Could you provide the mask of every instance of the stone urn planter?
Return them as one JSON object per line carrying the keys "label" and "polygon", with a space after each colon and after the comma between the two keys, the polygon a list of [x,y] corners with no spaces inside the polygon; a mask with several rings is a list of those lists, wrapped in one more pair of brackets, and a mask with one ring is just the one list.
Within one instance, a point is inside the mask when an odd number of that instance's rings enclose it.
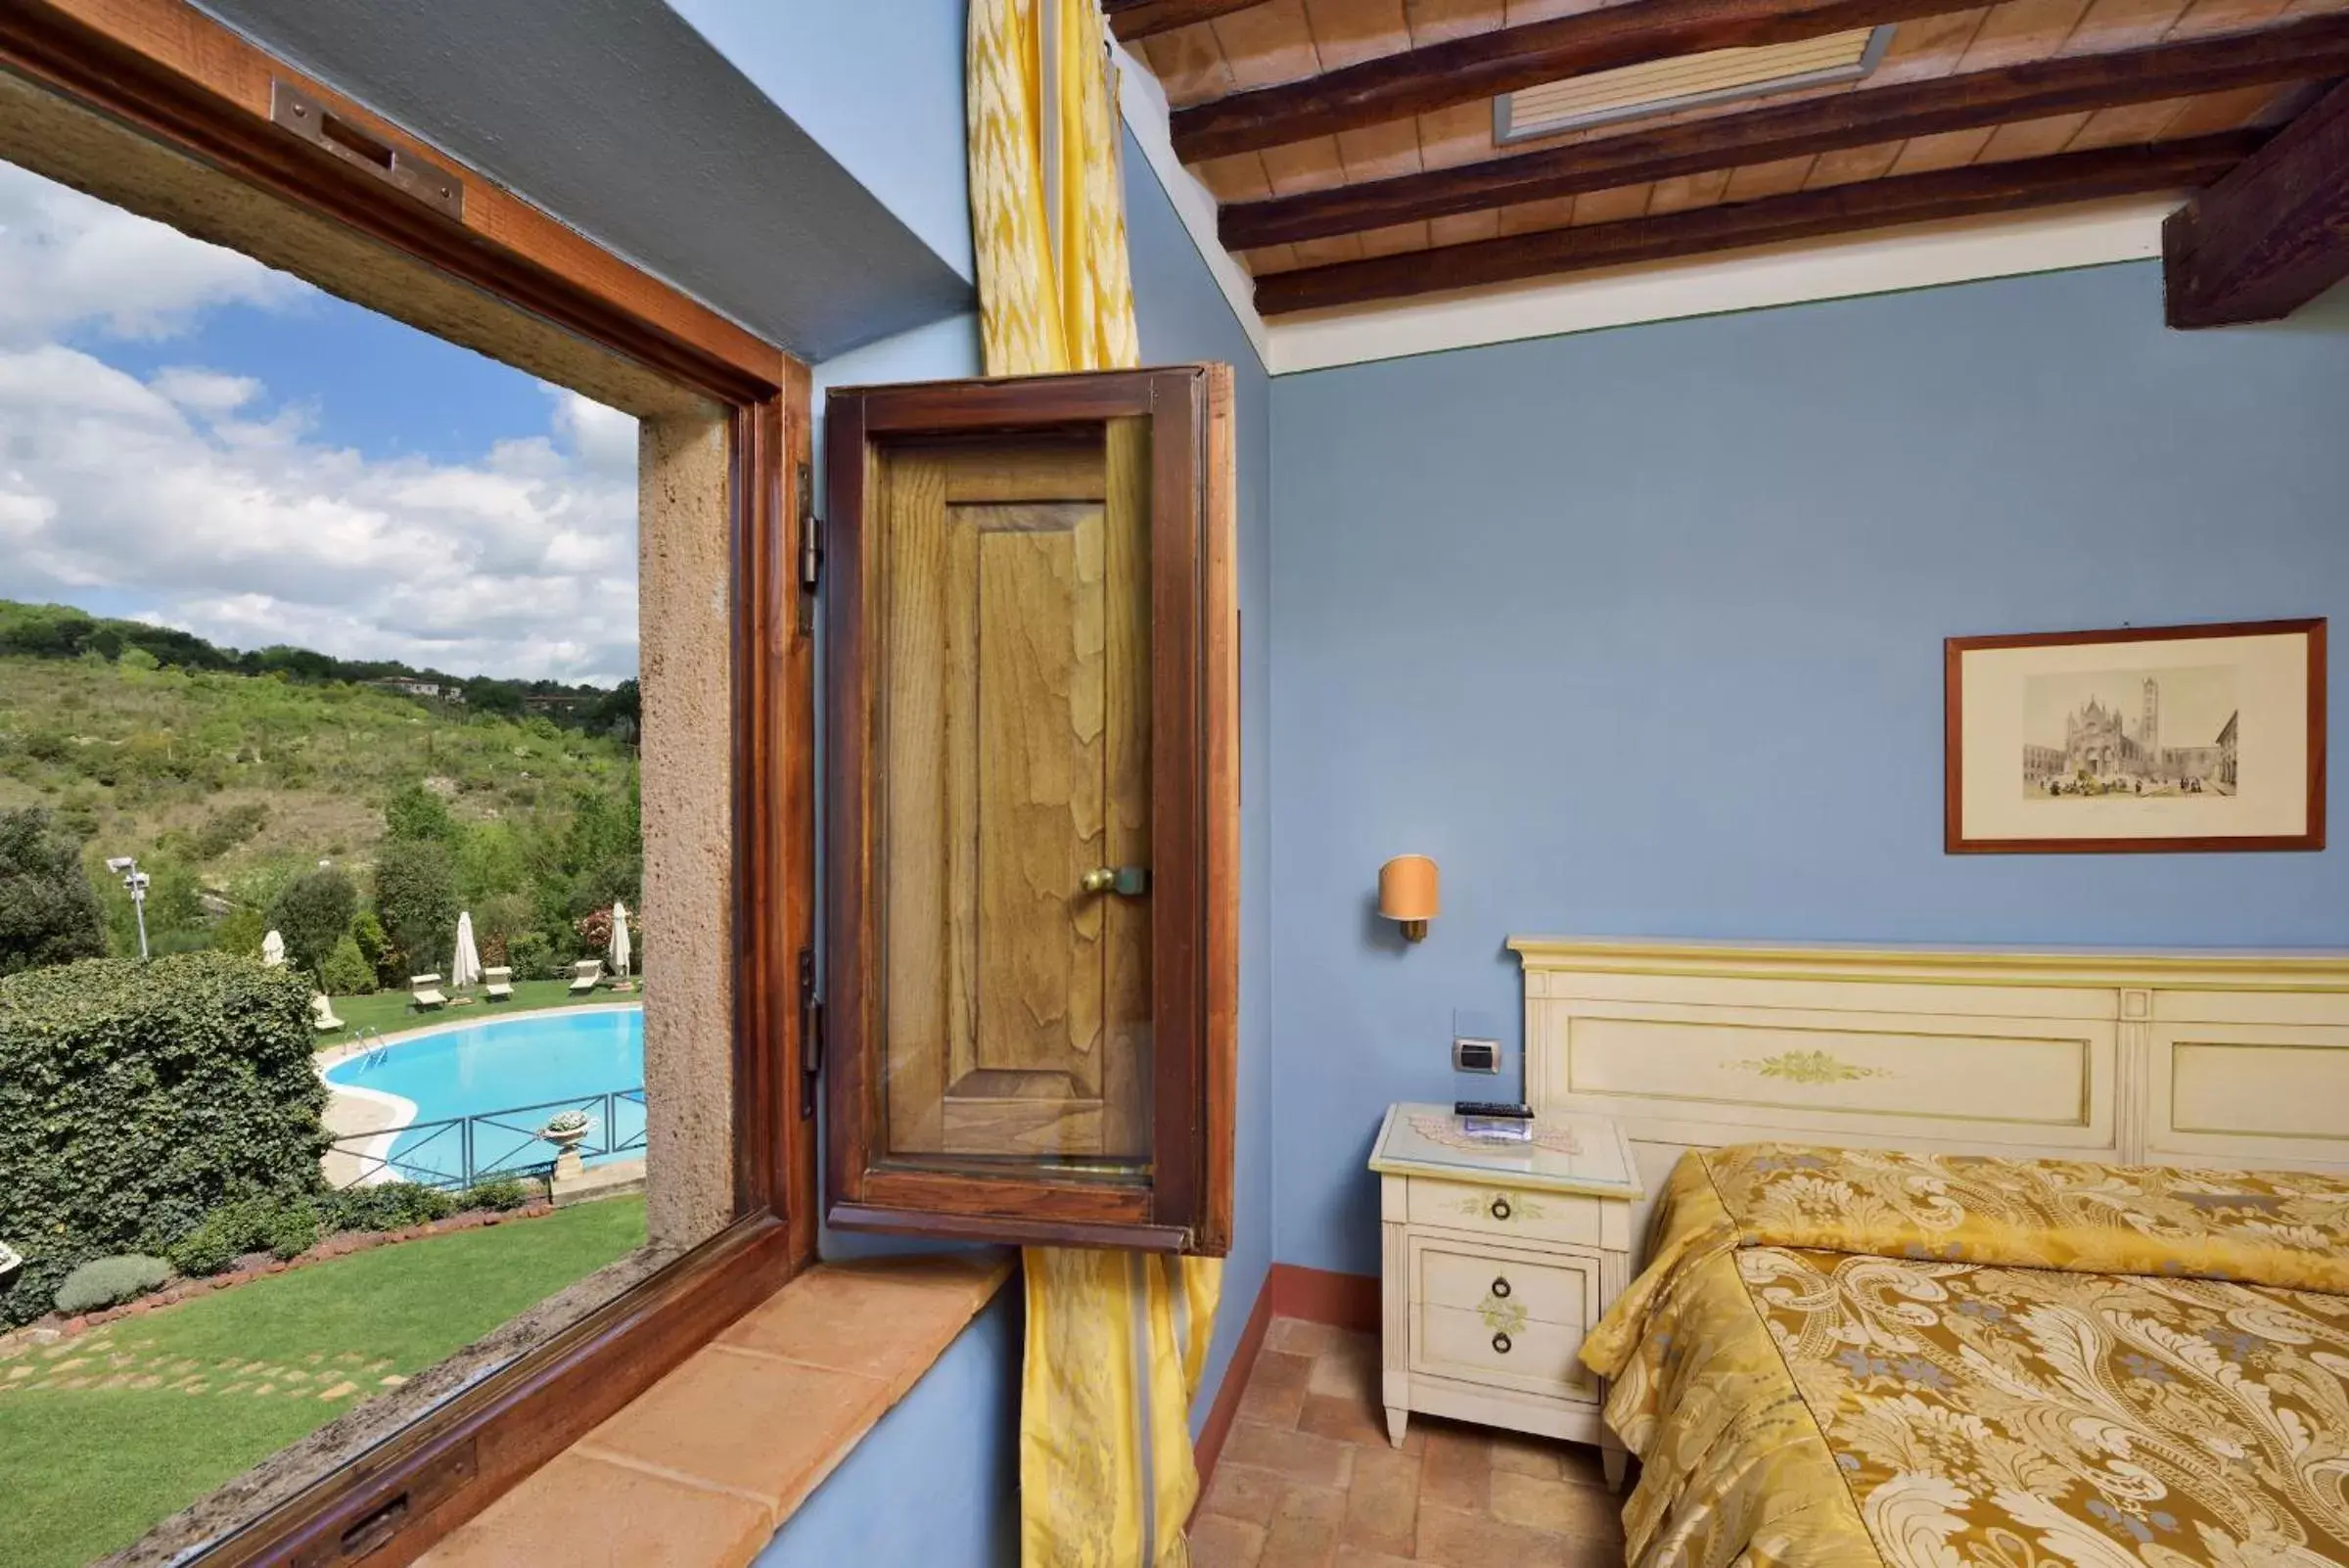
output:
{"label": "stone urn planter", "polygon": [[583,1111],[566,1111],[553,1116],[538,1131],[538,1136],[556,1147],[557,1153],[553,1175],[555,1181],[576,1180],[584,1169],[577,1150],[592,1129],[592,1122]]}

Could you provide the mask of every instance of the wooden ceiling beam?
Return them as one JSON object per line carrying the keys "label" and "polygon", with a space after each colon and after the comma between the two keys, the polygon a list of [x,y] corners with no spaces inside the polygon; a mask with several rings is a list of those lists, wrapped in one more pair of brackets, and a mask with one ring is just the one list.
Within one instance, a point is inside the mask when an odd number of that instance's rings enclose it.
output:
{"label": "wooden ceiling beam", "polygon": [[1219,219],[1220,238],[1235,252],[1676,177],[1935,134],[2273,83],[2349,73],[2349,14],[2333,14],[2273,29],[2033,62],[1937,78],[1843,92],[1420,173],[1223,207]]}
{"label": "wooden ceiling beam", "polygon": [[1103,0],[1104,12],[1112,32],[1122,40],[1130,41],[1254,7],[1265,0]]}
{"label": "wooden ceiling beam", "polygon": [[2341,85],[2298,116],[2263,150],[2171,216],[2164,226],[2165,310],[2171,327],[2197,328],[2280,319],[2349,276],[2349,84]]}
{"label": "wooden ceiling beam", "polygon": [[1267,275],[1255,285],[1258,308],[1270,316],[1845,233],[2099,199],[2205,187],[2256,153],[2268,138],[2260,132],[2233,132],[2179,141],[2080,152],[1865,181],[1784,196],[1602,224],[1560,229]]}
{"label": "wooden ceiling beam", "polygon": [[1785,42],[1965,9],[1959,0],[1627,0],[1598,10],[1466,36],[1367,61],[1292,82],[1235,93],[1177,111],[1170,117],[1173,146],[1185,162],[1256,150],[1407,116],[1581,74],[1722,48]]}

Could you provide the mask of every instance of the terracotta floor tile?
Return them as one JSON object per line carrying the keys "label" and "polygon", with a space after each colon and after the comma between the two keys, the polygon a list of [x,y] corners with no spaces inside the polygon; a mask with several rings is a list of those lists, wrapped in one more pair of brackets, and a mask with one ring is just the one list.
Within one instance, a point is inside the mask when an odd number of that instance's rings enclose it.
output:
{"label": "terracotta floor tile", "polygon": [[[1359,1398],[1308,1394],[1295,1424],[1298,1430],[1362,1447],[1390,1450],[1383,1407]],[[1403,1452],[1416,1454],[1424,1449],[1424,1438],[1415,1422],[1406,1428]]]}
{"label": "terracotta floor tile", "polygon": [[1564,1442],[1536,1436],[1496,1430],[1491,1435],[1491,1463],[1496,1471],[1507,1471],[1540,1479],[1572,1481],[1597,1486],[1604,1485],[1601,1451],[1594,1445]]}
{"label": "terracotta floor tile", "polygon": [[1193,1568],[1258,1568],[1265,1542],[1265,1531],[1260,1524],[1204,1512],[1192,1522],[1187,1537]]}
{"label": "terracotta floor tile", "polygon": [[1313,1358],[1267,1349],[1261,1353],[1244,1388],[1237,1417],[1274,1426],[1293,1426],[1297,1421],[1315,1363]]}
{"label": "terracotta floor tile", "polygon": [[1259,1561],[1260,1568],[1330,1568],[1346,1514],[1346,1494],[1340,1489],[1292,1484],[1288,1487],[1270,1524]]}
{"label": "terracotta floor tile", "polygon": [[418,1559],[423,1568],[501,1568],[546,1560],[552,1552],[573,1568],[709,1568],[713,1564],[748,1564],[772,1535],[772,1513],[758,1503],[574,1453],[556,1457]]}
{"label": "terracotta floor tile", "polygon": [[1345,1335],[1315,1358],[1309,1393],[1336,1396],[1362,1396],[1377,1401],[1382,1380],[1380,1347],[1375,1335]]}
{"label": "terracotta floor tile", "polygon": [[702,1351],[581,1441],[575,1453],[628,1460],[702,1480],[762,1499],[780,1516],[796,1506],[888,1404],[889,1390],[880,1381],[714,1345]]}
{"label": "terracotta floor tile", "polygon": [[1621,1540],[1622,1530],[1617,1499],[1601,1487],[1540,1479],[1497,1468],[1491,1477],[1492,1515],[1504,1521],[1545,1531],[1608,1541]]}
{"label": "terracotta floor tile", "polygon": [[1480,1514],[1490,1509],[1492,1469],[1489,1442],[1473,1428],[1450,1424],[1428,1423],[1422,1459],[1421,1506],[1434,1505]]}
{"label": "terracotta floor tile", "polygon": [[1333,1562],[1333,1568],[1418,1568],[1411,1559],[1352,1545],[1342,1542]]}
{"label": "terracotta floor tile", "polygon": [[1278,1473],[1231,1461],[1227,1456],[1219,1459],[1201,1506],[1202,1510],[1262,1526],[1269,1523],[1287,1484]]}
{"label": "terracotta floor tile", "polygon": [[1418,1529],[1416,1557],[1422,1562],[1449,1568],[1511,1568],[1520,1564],[1554,1564],[1574,1561],[1570,1554],[1584,1548],[1570,1538],[1497,1520],[1480,1514],[1428,1505],[1423,1501]]}
{"label": "terracotta floor tile", "polygon": [[1296,1318],[1276,1317],[1268,1327],[1265,1343],[1267,1348],[1311,1357],[1318,1355],[1344,1337],[1345,1331],[1334,1326]]}
{"label": "terracotta floor tile", "polygon": [[[947,1271],[935,1268],[825,1267],[800,1277],[721,1333],[719,1343],[882,1380],[900,1396],[989,1299],[983,1276],[966,1268]],[[890,1260],[899,1266],[941,1264],[949,1260]]]}
{"label": "terracotta floor tile", "polygon": [[1277,1472],[1288,1481],[1312,1486],[1342,1488],[1349,1482],[1355,1450],[1350,1446],[1315,1436],[1241,1420],[1235,1423],[1222,1454],[1223,1459]]}
{"label": "terracotta floor tile", "polygon": [[1399,1555],[1407,1555],[1413,1548],[1417,1513],[1420,1468],[1419,1456],[1381,1447],[1361,1450],[1354,1457],[1353,1477],[1347,1492],[1347,1511],[1340,1538],[1342,1543]]}

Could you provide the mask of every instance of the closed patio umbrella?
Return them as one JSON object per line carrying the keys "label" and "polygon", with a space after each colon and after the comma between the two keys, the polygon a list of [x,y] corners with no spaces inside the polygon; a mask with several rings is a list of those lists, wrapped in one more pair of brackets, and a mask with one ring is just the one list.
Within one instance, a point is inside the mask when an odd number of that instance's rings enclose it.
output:
{"label": "closed patio umbrella", "polygon": [[286,958],[286,948],[281,933],[273,929],[265,935],[261,945],[261,960],[265,966],[274,967],[284,965]]}
{"label": "closed patio umbrella", "polygon": [[482,966],[470,913],[462,912],[459,919],[451,964],[450,984],[454,987],[468,987],[478,984],[482,977]]}
{"label": "closed patio umbrella", "polygon": [[612,929],[609,956],[615,975],[623,979],[630,974],[631,945],[624,905],[616,900],[612,909]]}

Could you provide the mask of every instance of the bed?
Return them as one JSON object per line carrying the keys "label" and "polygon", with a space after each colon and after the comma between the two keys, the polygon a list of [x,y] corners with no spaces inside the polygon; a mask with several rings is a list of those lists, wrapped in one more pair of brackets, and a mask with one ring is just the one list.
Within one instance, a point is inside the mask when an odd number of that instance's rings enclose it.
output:
{"label": "bed", "polygon": [[1643,1465],[1625,1516],[1634,1568],[2311,1568],[2349,1559],[2349,960],[2326,955],[2021,954],[1521,942],[1526,963],[1529,1098],[1617,1116],[1657,1194],[1641,1271],[1588,1341],[1585,1357],[1608,1380],[1606,1417]]}

